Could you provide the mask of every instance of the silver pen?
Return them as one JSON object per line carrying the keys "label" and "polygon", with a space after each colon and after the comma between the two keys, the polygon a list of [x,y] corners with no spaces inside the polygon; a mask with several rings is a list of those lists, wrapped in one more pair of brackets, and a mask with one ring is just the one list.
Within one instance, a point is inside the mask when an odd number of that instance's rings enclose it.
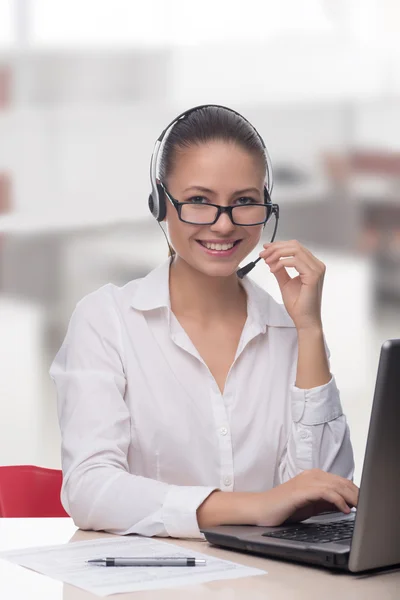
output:
{"label": "silver pen", "polygon": [[90,565],[93,565],[109,567],[114,567],[137,566],[141,567],[166,566],[186,566],[190,567],[206,565],[206,559],[199,559],[191,557],[148,557],[150,558],[142,557],[105,557],[107,558],[91,559],[86,562]]}

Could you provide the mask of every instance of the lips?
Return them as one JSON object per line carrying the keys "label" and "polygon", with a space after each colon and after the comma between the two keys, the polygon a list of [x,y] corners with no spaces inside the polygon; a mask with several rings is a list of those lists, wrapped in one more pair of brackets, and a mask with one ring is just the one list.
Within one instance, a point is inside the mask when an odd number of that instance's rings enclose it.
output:
{"label": "lips", "polygon": [[224,258],[228,258],[236,252],[239,245],[242,240],[196,240],[199,245],[202,249],[202,251],[211,256]]}
{"label": "lips", "polygon": [[218,239],[214,240],[195,240],[199,243],[204,246],[209,245],[231,245],[235,246],[236,245],[241,241],[240,239],[234,240],[225,240]]}

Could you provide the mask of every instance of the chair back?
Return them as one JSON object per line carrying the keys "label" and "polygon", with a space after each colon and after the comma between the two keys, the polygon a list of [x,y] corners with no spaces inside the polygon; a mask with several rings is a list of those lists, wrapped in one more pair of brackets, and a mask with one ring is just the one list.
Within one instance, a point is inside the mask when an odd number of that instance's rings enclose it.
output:
{"label": "chair back", "polygon": [[0,466],[0,517],[69,517],[61,504],[60,495],[62,480],[62,471],[30,465],[15,465],[10,466]]}

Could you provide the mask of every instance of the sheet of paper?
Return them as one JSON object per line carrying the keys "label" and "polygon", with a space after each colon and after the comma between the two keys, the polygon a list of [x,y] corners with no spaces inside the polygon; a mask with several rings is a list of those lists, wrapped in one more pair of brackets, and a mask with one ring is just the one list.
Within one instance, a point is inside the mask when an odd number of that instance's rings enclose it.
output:
{"label": "sheet of paper", "polygon": [[[0,559],[5,559],[101,596],[106,596],[110,594],[173,587],[207,582],[215,580],[228,579],[265,574],[266,571],[245,566],[186,549],[169,543],[149,538],[130,536],[115,536],[117,537],[69,543],[63,545],[39,547],[1,552]],[[206,566],[190,567],[107,567],[87,565],[85,561],[94,558],[102,558],[106,556],[114,556],[157,557],[168,556],[204,558],[207,562]]]}

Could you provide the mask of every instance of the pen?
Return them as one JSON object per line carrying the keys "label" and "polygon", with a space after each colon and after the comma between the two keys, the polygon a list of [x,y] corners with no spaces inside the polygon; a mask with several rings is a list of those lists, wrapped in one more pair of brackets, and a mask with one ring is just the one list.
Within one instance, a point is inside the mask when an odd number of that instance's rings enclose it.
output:
{"label": "pen", "polygon": [[107,558],[91,559],[86,562],[90,565],[94,565],[107,567],[130,566],[149,567],[156,566],[183,566],[187,567],[202,566],[206,565],[206,559],[199,559],[191,557],[153,557],[149,558],[143,557],[105,557]]}

